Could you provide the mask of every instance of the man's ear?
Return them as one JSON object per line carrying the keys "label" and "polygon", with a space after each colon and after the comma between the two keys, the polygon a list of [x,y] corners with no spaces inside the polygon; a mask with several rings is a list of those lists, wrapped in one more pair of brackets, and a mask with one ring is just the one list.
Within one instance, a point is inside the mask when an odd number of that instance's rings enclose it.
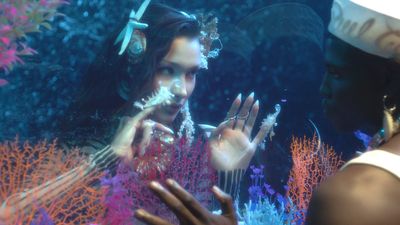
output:
{"label": "man's ear", "polygon": [[385,85],[384,90],[385,94],[389,96],[397,107],[398,108],[400,108],[400,64],[395,62],[396,61],[389,61],[387,64],[386,71],[384,75],[385,77]]}

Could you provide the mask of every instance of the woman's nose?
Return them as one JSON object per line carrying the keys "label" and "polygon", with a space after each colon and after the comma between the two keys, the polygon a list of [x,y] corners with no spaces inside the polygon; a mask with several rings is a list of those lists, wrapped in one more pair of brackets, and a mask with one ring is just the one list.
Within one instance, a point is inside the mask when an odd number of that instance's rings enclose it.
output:
{"label": "woman's nose", "polygon": [[184,78],[178,78],[174,80],[171,87],[171,91],[176,97],[180,97],[183,98],[187,96],[186,86],[185,83]]}

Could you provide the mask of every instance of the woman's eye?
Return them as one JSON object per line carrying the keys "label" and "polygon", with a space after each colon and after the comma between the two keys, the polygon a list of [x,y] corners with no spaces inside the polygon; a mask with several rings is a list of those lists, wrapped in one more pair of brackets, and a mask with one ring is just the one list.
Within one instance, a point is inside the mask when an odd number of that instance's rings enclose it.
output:
{"label": "woman's eye", "polygon": [[198,72],[197,70],[195,71],[191,71],[186,74],[187,77],[191,79],[193,79],[195,76],[196,78],[196,76]]}
{"label": "woman's eye", "polygon": [[166,75],[173,75],[174,73],[174,69],[170,67],[161,67],[158,69],[159,73]]}

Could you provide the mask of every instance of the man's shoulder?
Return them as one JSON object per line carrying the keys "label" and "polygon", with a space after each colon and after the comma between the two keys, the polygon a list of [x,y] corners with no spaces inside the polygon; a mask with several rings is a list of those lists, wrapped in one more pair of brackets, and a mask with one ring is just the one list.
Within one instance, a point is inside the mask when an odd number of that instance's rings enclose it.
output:
{"label": "man's shoulder", "polygon": [[[313,198],[310,204],[310,215],[311,219],[310,224],[330,224],[334,225],[339,224],[367,225],[371,224],[400,225],[400,180],[388,172],[375,167],[364,165],[351,165],[330,178],[319,186],[313,195]],[[325,221],[324,223],[316,222],[318,221]]]}

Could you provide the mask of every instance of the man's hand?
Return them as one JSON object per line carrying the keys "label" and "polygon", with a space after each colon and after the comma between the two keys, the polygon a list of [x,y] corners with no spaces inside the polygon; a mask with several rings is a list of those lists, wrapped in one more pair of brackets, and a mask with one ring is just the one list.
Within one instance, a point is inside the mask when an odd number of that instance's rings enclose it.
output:
{"label": "man's hand", "polygon": [[[149,188],[172,210],[179,220],[181,225],[187,225],[191,224],[196,225],[236,225],[237,221],[235,211],[231,197],[215,186],[214,186],[212,190],[216,198],[221,203],[222,215],[215,215],[202,206],[192,195],[185,190],[174,180],[168,179],[166,182],[167,189],[157,182],[150,182]],[[161,218],[149,213],[142,209],[138,209],[135,214],[135,217],[144,222],[151,225],[172,225],[171,223]]]}

